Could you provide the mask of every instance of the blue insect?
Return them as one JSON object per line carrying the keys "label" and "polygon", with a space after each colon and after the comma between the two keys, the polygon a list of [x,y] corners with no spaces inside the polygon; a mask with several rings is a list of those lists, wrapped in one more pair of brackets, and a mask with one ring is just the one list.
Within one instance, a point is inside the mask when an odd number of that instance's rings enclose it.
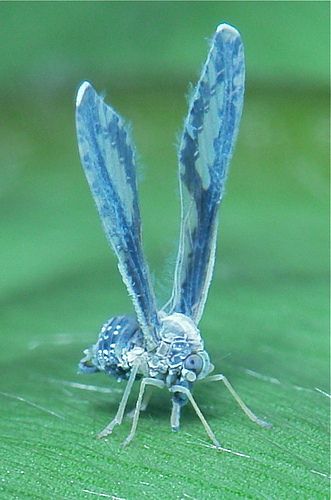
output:
{"label": "blue insect", "polygon": [[133,303],[135,316],[114,316],[103,325],[96,344],[84,351],[85,356],[79,366],[82,372],[105,372],[127,382],[116,416],[98,436],[105,437],[112,433],[115,426],[121,424],[134,381],[141,378],[139,394],[133,415],[131,431],[123,444],[128,444],[135,435],[140,412],[146,408],[150,395],[149,386],[168,389],[172,394],[171,428],[179,430],[181,409],[187,402],[191,403],[215,447],[220,448],[220,444],[191,394],[196,381],[222,381],[245,413],[252,421],[263,426],[269,425],[252,413],[222,374],[210,375],[214,368],[206,349],[198,327],[205,304],[214,266],[219,206],[223,197],[226,179],[242,112],[244,89],[244,54],[242,42],[238,31],[230,25],[220,24],[214,35],[209,53],[191,100],[179,148],[179,179],[181,202],[181,223],[179,245],[171,298],[162,309],[158,309],[147,264],[143,254],[140,213],[138,201],[134,147],[122,118],[99,96],[87,81],[78,89],[76,111],[77,135],[81,161],[108,240],[118,259],[118,267]]}

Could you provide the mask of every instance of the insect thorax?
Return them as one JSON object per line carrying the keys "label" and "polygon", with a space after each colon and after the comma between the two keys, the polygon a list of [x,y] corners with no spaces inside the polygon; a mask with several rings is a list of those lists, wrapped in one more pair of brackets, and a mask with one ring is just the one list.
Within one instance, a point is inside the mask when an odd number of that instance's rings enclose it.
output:
{"label": "insect thorax", "polygon": [[138,374],[163,380],[170,386],[185,380],[191,383],[198,379],[203,378],[214,369],[204,348],[203,342],[198,329],[194,322],[188,317],[180,313],[174,313],[170,315],[160,312],[160,318],[161,328],[159,334],[160,339],[155,349],[149,353],[145,348],[143,334],[135,318],[130,316],[116,316],[107,321],[102,328],[97,343],[84,351],[85,356],[79,364],[80,371],[87,373],[91,372],[102,371],[110,375],[114,375],[119,380],[127,378],[134,363],[139,358],[141,362]]}

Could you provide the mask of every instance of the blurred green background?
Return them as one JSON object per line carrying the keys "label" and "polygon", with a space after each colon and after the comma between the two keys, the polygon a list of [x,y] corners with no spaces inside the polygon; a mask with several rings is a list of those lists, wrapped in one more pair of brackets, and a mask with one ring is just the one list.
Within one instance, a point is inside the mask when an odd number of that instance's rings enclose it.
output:
{"label": "blurred green background", "polygon": [[[0,3],[0,119],[1,287],[0,388],[1,494],[3,498],[92,498],[96,496],[125,499],[306,498],[328,498],[329,463],[328,430],[328,216],[329,2],[112,2],[34,3]],[[247,88],[244,114],[224,205],[214,279],[200,329],[217,370],[225,373],[253,411],[275,424],[271,431],[259,429],[245,418],[222,386],[197,386],[195,395],[209,422],[224,446],[245,456],[211,450],[204,431],[190,407],[184,411],[181,433],[173,435],[169,426],[170,397],[167,393],[156,394],[146,415],[140,419],[136,440],[125,451],[119,446],[129,430],[128,420],[106,441],[95,441],[94,436],[115,414],[123,387],[103,376],[77,376],[76,366],[83,349],[95,340],[100,325],[108,316],[133,310],[117,270],[116,260],[107,247],[78,158],[74,126],[75,91],[82,80],[89,79],[132,124],[140,156],[139,174],[145,250],[152,269],[161,306],[170,291],[179,225],[175,146],[187,108],[188,82],[195,82],[208,49],[207,41],[221,20],[236,25],[243,35],[247,60]]]}

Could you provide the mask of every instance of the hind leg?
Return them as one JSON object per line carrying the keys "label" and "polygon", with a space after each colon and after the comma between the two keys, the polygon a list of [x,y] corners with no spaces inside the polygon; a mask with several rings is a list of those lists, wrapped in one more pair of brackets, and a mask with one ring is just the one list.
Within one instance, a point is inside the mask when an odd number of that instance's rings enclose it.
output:
{"label": "hind leg", "polygon": [[[142,412],[146,411],[152,395],[152,392],[153,386],[147,386],[145,389],[145,393],[141,404],[140,411],[141,412]],[[135,411],[135,407],[134,409],[128,412],[126,416],[131,419],[134,417]]]}
{"label": "hind leg", "polygon": [[138,397],[134,413],[131,430],[129,434],[123,443],[123,446],[127,446],[131,442],[134,437],[136,431],[142,404],[144,395],[145,389],[147,385],[154,386],[162,389],[165,385],[163,381],[151,378],[144,378],[141,383]]}
{"label": "hind leg", "polygon": [[125,410],[132,387],[135,380],[140,363],[137,363],[133,365],[130,375],[129,379],[126,386],[117,412],[114,418],[97,436],[99,438],[103,438],[109,435],[113,432],[114,427],[121,424],[122,422]]}

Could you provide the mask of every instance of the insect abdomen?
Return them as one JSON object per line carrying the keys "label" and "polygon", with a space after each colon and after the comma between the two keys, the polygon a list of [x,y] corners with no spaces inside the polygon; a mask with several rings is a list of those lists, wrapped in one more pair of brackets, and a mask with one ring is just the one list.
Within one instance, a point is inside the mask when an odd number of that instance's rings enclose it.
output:
{"label": "insect abdomen", "polygon": [[137,346],[139,347],[143,346],[143,335],[135,318],[131,316],[115,316],[110,319],[102,326],[97,343],[84,352],[86,356],[81,361],[79,365],[80,372],[88,372],[103,371],[118,378],[125,378],[131,367],[127,364],[126,355],[130,350]]}

